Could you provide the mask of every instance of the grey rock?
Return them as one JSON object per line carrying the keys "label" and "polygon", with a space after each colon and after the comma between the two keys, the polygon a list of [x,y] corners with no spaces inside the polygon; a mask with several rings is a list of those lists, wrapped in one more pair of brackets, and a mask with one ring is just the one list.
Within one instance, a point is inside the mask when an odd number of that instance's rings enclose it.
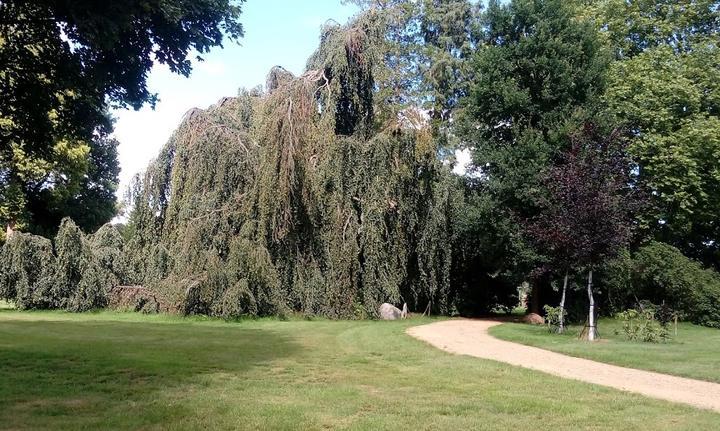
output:
{"label": "grey rock", "polygon": [[402,310],[388,303],[383,303],[379,308],[379,315],[382,320],[392,320],[405,319],[408,313],[407,304],[404,304]]}

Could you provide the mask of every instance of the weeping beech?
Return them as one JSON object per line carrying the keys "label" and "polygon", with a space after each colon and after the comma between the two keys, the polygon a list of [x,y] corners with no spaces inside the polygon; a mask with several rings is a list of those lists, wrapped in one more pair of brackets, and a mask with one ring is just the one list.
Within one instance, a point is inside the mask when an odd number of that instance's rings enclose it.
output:
{"label": "weeping beech", "polygon": [[175,300],[179,311],[224,316],[283,314],[292,311],[335,318],[372,317],[381,303],[406,301],[412,308],[446,312],[451,304],[450,273],[453,237],[452,218],[462,197],[456,180],[438,159],[436,143],[421,111],[394,106],[376,98],[377,76],[388,76],[383,60],[383,31],[378,16],[370,12],[346,26],[327,25],[319,47],[309,60],[306,72],[297,77],[279,67],[271,69],[265,89],[241,90],[237,97],[225,98],[206,110],[192,110],[144,174],[135,178],[129,197],[133,206],[129,221],[130,240],[127,246],[135,281]]}
{"label": "weeping beech", "polygon": [[38,236],[17,232],[0,248],[0,299],[12,301],[19,309],[62,309],[78,312],[101,308],[107,305],[109,291],[127,278],[128,268],[122,238],[117,230],[109,225],[104,225],[93,235],[84,235],[75,223],[68,218],[62,221],[54,241]]}

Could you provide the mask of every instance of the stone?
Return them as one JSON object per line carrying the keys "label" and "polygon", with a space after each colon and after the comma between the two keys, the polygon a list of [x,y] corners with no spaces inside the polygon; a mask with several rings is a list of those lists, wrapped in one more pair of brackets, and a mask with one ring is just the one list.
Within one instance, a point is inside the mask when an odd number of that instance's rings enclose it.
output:
{"label": "stone", "polygon": [[526,323],[534,325],[543,325],[545,322],[543,317],[535,313],[529,313],[522,318],[523,322]]}
{"label": "stone", "polygon": [[405,319],[407,316],[407,304],[404,304],[402,310],[388,303],[383,303],[379,308],[379,315],[382,320],[392,320]]}

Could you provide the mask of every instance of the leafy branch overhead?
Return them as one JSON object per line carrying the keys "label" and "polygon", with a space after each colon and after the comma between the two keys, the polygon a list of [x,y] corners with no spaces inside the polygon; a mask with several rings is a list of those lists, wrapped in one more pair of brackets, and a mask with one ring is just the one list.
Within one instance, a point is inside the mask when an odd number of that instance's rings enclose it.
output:
{"label": "leafy branch overhead", "polygon": [[[82,1],[8,1],[0,2],[0,173],[0,222],[10,229],[19,228],[45,234],[52,233],[64,215],[73,215],[66,210],[77,205],[88,205],[86,210],[98,212],[92,221],[81,220],[85,229],[93,230],[111,218],[115,203],[113,195],[117,186],[117,160],[114,148],[107,147],[112,129],[112,122],[107,113],[109,106],[139,108],[147,103],[154,105],[158,97],[147,87],[147,76],[154,63],[166,64],[173,72],[188,76],[192,68],[191,55],[201,56],[213,47],[222,46],[224,37],[234,42],[244,34],[239,19],[241,1],[221,0],[201,0],[190,2],[175,2],[156,0],[123,0],[110,2]],[[66,154],[84,152],[84,160],[68,159]],[[83,199],[72,199],[78,189],[84,194]],[[95,179],[89,182],[84,178],[87,174]],[[28,169],[35,173],[30,179],[27,175]]]}

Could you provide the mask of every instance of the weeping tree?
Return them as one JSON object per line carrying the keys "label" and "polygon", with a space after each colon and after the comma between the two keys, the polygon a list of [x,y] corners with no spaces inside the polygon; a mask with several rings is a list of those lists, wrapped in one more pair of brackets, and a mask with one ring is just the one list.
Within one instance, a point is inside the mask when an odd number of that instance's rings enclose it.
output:
{"label": "weeping tree", "polygon": [[19,309],[63,309],[77,312],[106,307],[109,290],[120,284],[126,277],[126,259],[123,251],[124,245],[119,233],[113,226],[105,225],[92,235],[85,236],[75,223],[67,218],[61,222],[58,233],[53,241],[39,236],[23,233],[14,233],[0,249],[0,298],[12,301]]}
{"label": "weeping tree", "polygon": [[452,225],[457,192],[448,168],[437,160],[437,145],[424,112],[375,98],[390,65],[383,61],[386,29],[379,14],[371,10],[346,26],[328,25],[323,32],[319,49],[310,57],[305,73],[297,77],[277,66],[270,72],[265,89],[242,90],[237,97],[225,98],[207,110],[191,110],[146,173],[136,178],[129,195],[133,205],[128,227],[131,237],[128,249],[135,280],[172,299],[180,312],[226,316],[282,314],[291,311],[337,318],[374,316],[380,303],[405,301],[412,307],[444,312],[449,308]]}

